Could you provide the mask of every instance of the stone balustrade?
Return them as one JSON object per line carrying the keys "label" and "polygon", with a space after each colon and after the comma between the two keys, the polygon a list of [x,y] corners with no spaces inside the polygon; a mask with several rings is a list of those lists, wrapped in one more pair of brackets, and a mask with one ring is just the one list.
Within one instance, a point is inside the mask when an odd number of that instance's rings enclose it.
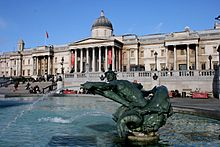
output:
{"label": "stone balustrade", "polygon": [[[180,71],[145,71],[123,72],[117,72],[117,78],[120,80],[127,80],[132,82],[135,80],[143,84],[145,89],[150,89],[156,85],[163,85],[167,86],[169,90],[179,90],[180,92],[184,89],[190,89],[194,90],[199,89],[202,91],[212,92],[213,79],[214,77],[215,71],[213,70],[184,70]],[[73,73],[65,74],[65,85],[70,86],[78,86],[82,83],[86,82],[87,81],[101,81],[99,77],[105,73],[101,72],[90,72],[88,73]],[[156,80],[152,77],[157,76]]]}

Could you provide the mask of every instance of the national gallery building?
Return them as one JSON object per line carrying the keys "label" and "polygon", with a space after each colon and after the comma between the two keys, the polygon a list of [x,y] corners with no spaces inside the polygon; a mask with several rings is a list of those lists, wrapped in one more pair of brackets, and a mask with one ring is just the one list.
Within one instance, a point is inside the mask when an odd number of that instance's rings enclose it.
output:
{"label": "national gallery building", "polygon": [[142,36],[138,36],[134,34],[120,35],[116,37],[113,33],[113,24],[105,16],[103,10],[100,16],[94,22],[91,27],[91,37],[87,38],[67,44],[58,46],[52,45],[29,48],[25,48],[25,44],[23,40],[18,40],[17,51],[11,52],[5,52],[0,55],[0,76],[36,76],[48,74],[55,75],[61,73],[74,73],[95,72],[102,72],[109,69],[120,72],[137,71],[148,71],[155,70],[159,71],[166,70],[170,71],[173,70],[203,70],[214,69],[218,64],[219,59],[217,50],[220,43],[220,24],[215,22],[214,27],[210,29],[198,31],[192,31],[189,27],[185,27],[183,31],[164,34],[149,34]]}

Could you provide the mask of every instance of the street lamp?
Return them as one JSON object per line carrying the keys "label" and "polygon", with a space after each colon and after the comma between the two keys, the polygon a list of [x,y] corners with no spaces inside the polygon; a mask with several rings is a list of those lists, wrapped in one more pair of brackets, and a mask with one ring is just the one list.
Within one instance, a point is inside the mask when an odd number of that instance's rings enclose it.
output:
{"label": "street lamp", "polygon": [[155,59],[155,71],[157,71],[157,57],[158,53],[156,52],[154,53]]}
{"label": "street lamp", "polygon": [[211,71],[211,64],[212,56],[210,54],[208,57],[210,64],[209,68]]}
{"label": "street lamp", "polygon": [[60,63],[62,67],[61,68],[61,73],[64,74],[64,70],[63,66],[64,62],[64,57],[62,57],[61,62],[62,63]]}

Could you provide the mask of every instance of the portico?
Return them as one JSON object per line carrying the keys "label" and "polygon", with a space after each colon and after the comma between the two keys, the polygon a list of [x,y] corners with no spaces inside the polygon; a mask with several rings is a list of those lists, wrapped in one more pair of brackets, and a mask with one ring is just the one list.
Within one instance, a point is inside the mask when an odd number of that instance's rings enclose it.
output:
{"label": "portico", "polygon": [[198,50],[199,40],[199,36],[196,32],[192,32],[187,26],[185,29],[185,31],[176,33],[172,33],[166,36],[164,45],[166,50],[167,55],[166,56],[166,67],[168,67],[168,69],[175,70],[189,70],[193,69],[198,70],[199,68],[199,60]]}
{"label": "portico", "polygon": [[119,41],[115,39],[114,40],[108,39],[102,39],[88,38],[90,39],[83,40],[69,45],[69,50],[71,53],[71,61],[70,68],[75,72],[82,72],[80,73],[86,72],[86,65],[88,65],[89,72],[102,72],[106,71],[110,69],[114,71],[121,71],[121,55],[122,43]]}
{"label": "portico", "polygon": [[198,64],[198,44],[179,44],[177,45],[170,45],[166,46],[167,54],[166,66],[170,69],[175,70],[193,70],[191,69],[197,70],[199,69]]}

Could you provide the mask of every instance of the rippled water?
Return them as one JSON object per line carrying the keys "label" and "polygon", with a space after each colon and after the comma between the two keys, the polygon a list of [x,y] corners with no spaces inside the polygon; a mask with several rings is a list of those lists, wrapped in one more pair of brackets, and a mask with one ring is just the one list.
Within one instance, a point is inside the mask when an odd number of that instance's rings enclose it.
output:
{"label": "rippled water", "polygon": [[[32,103],[25,103],[24,105],[16,105],[9,107],[0,107],[0,146],[79,146],[124,146],[124,144],[117,138],[116,125],[112,119],[112,115],[119,106],[118,104],[104,98],[96,97],[53,97],[39,100],[30,98],[28,102],[32,99]],[[175,114],[170,118],[169,118],[166,125],[159,130],[160,138],[159,145],[168,145],[172,146],[178,145],[207,146],[216,146],[220,145],[219,134],[220,136],[220,122],[210,119],[182,114]]]}

